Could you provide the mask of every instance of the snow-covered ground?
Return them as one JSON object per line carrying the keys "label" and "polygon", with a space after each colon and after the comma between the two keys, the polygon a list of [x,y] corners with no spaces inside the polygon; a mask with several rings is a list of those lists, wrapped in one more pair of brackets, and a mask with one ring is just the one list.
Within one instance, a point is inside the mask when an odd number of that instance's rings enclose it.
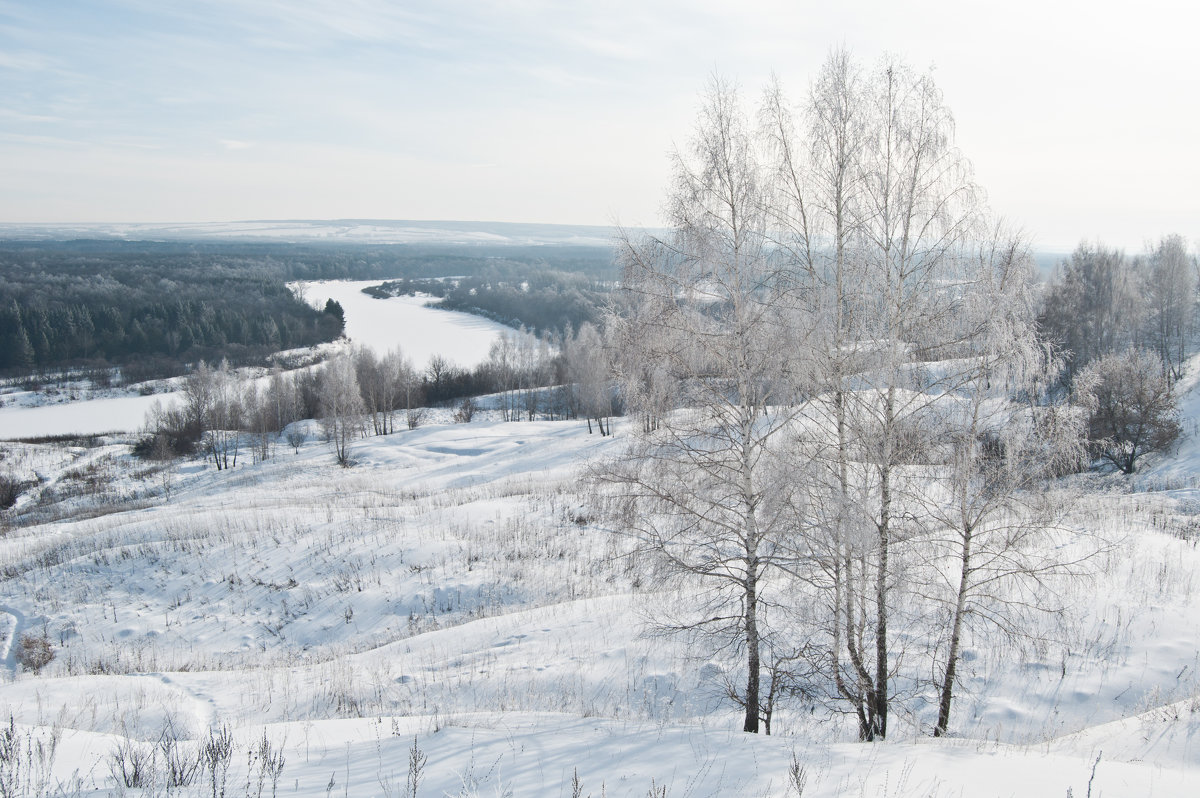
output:
{"label": "snow-covered ground", "polygon": [[171,402],[177,395],[171,393],[157,396],[126,395],[29,406],[0,406],[0,439],[30,438],[70,434],[88,435],[119,431],[135,431],[143,428],[147,414],[156,402]]}
{"label": "snow-covered ground", "polygon": [[[36,794],[40,784],[66,785],[65,794],[166,795],[165,784],[123,791],[117,775],[138,757],[162,778],[164,733],[190,752],[227,726],[232,736],[225,795],[404,795],[412,751],[423,757],[417,796],[571,796],[576,774],[584,796],[729,796],[790,796],[855,796],[1191,796],[1200,780],[1200,555],[1189,525],[1196,514],[1193,441],[1137,479],[1098,478],[1071,521],[1111,544],[1080,581],[1061,584],[1070,612],[1043,621],[1040,641],[978,640],[966,655],[951,739],[934,740],[916,732],[929,718],[907,717],[889,743],[858,744],[844,718],[796,705],[777,713],[774,737],[741,735],[737,709],[723,697],[723,661],[689,650],[677,639],[646,636],[647,619],[667,595],[627,566],[622,542],[590,515],[581,471],[623,445],[629,430],[618,422],[613,439],[588,434],[583,422],[439,423],[354,443],[354,468],[338,468],[327,445],[313,437],[296,453],[280,441],[272,458],[220,473],[193,461],[162,472],[129,459],[121,439],[99,440],[97,447],[6,446],[6,461],[56,491],[47,502],[19,505],[25,522],[0,536],[0,639],[46,636],[56,657],[36,676],[7,658],[0,681],[0,713],[12,715],[15,742],[27,751],[22,794]],[[212,795],[211,770],[170,794]],[[264,763],[284,758],[276,785]]]}

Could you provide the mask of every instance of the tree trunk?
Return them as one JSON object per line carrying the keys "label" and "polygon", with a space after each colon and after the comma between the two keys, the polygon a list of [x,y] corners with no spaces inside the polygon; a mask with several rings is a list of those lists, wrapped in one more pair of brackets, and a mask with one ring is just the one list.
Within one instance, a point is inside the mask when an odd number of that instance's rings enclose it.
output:
{"label": "tree trunk", "polygon": [[884,449],[880,471],[880,515],[878,525],[878,565],[875,588],[876,616],[875,641],[876,655],[873,696],[873,738],[885,739],[887,730],[888,700],[888,610],[887,581],[889,572],[890,524],[891,512],[892,440],[894,391],[889,387],[885,404]]}
{"label": "tree trunk", "polygon": [[746,595],[745,620],[747,655],[747,682],[745,698],[745,717],[743,731],[749,733],[759,733],[760,655],[760,642],[757,624],[757,588],[756,563],[751,563],[746,585]]}
{"label": "tree trunk", "polygon": [[972,531],[968,528],[963,535],[960,577],[949,645],[947,664],[942,683],[938,717],[934,732],[935,738],[947,733],[952,700],[952,696],[960,647],[962,624],[965,613],[966,597],[969,585],[972,536]]}

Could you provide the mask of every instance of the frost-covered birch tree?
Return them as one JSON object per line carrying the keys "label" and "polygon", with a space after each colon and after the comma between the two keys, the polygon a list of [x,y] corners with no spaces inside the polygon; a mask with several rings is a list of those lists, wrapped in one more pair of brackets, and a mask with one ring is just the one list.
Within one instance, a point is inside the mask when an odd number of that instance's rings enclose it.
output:
{"label": "frost-covered birch tree", "polygon": [[691,147],[674,158],[674,183],[668,200],[672,234],[664,239],[624,240],[620,246],[629,311],[618,323],[627,341],[637,341],[640,363],[625,363],[631,373],[658,373],[655,383],[676,387],[670,411],[650,392],[629,396],[656,423],[644,425],[628,453],[604,475],[614,487],[622,527],[669,579],[695,600],[678,618],[659,618],[660,625],[688,632],[716,651],[738,652],[746,669],[737,700],[745,708],[743,730],[756,733],[760,730],[762,650],[765,617],[773,599],[768,584],[782,552],[786,505],[779,492],[781,460],[772,446],[791,409],[796,373],[793,357],[807,328],[793,298],[793,285],[769,241],[762,168],[736,90],[716,79],[707,91]]}
{"label": "frost-covered birch tree", "polygon": [[576,332],[565,340],[565,350],[567,379],[574,393],[575,407],[587,420],[588,432],[592,433],[594,420],[601,437],[611,433],[613,367],[601,333],[589,322],[584,322]]}
{"label": "frost-covered birch tree", "polygon": [[[769,88],[752,132],[731,89],[716,82],[707,97],[692,150],[677,158],[669,201],[671,237],[624,244],[624,310],[611,322],[629,409],[644,420],[635,447],[609,475],[618,488],[624,527],[671,574],[685,578],[704,599],[677,625],[746,655],[746,687],[731,696],[746,709],[745,730],[758,730],[763,646],[770,641],[780,666],[795,660],[833,705],[854,716],[863,741],[886,738],[894,702],[927,691],[934,670],[950,704],[962,627],[990,579],[980,576],[1003,548],[990,533],[1016,517],[1016,496],[1028,483],[1011,482],[1002,490],[986,473],[996,462],[986,440],[997,417],[1045,434],[1047,414],[1029,409],[1021,422],[1011,403],[1046,382],[1047,353],[1036,345],[1029,289],[1030,262],[1023,246],[991,221],[968,163],[953,144],[954,122],[932,77],[889,59],[868,73],[839,50],[831,55],[800,108],[791,105],[778,85]],[[934,597],[926,588],[931,561],[959,565],[948,643],[920,628],[931,609],[946,614],[946,590]],[[787,614],[811,636],[794,646],[781,633]],[[1010,464],[1030,447],[1014,438],[1007,450]],[[938,536],[957,543],[939,548],[929,542]]]}
{"label": "frost-covered birch tree", "polygon": [[[985,364],[972,355],[990,326],[982,310],[999,308],[1001,286],[1016,286],[994,274],[1010,248],[988,219],[969,165],[953,145],[953,119],[931,77],[888,59],[870,73],[859,68],[845,51],[835,51],[827,60],[801,109],[792,109],[777,86],[768,91],[762,120],[773,159],[773,232],[788,257],[816,325],[807,354],[815,385],[793,445],[794,471],[808,497],[796,510],[794,572],[822,609],[805,619],[824,633],[818,663],[838,700],[856,716],[862,740],[885,738],[892,701],[902,692],[919,690],[919,680],[901,672],[907,653],[893,648],[921,612],[914,605],[908,569],[920,557],[916,542],[926,531],[922,519],[930,488],[929,472],[945,443],[941,405],[997,364]],[[1013,274],[1028,265],[1017,256]]]}
{"label": "frost-covered birch tree", "polygon": [[1148,343],[1159,356],[1167,381],[1172,384],[1182,376],[1183,368],[1194,328],[1197,286],[1193,260],[1189,257],[1184,239],[1178,235],[1164,237],[1155,249],[1139,264],[1141,292],[1144,299]]}
{"label": "frost-covered birch tree", "polygon": [[351,443],[362,434],[365,411],[356,376],[354,361],[348,354],[342,354],[330,360],[320,372],[319,383],[319,397],[321,421],[327,439],[333,444],[337,461],[342,466],[350,465],[349,451]]}
{"label": "frost-covered birch tree", "polygon": [[[203,378],[207,380],[207,388],[201,392],[206,393],[208,400],[206,415],[207,427],[204,432],[202,443],[205,452],[212,457],[215,466],[220,470],[236,467],[244,424],[243,386],[237,375],[231,370],[227,361],[222,360],[218,368],[207,372]],[[200,378],[203,369],[198,369],[194,376]]]}
{"label": "frost-covered birch tree", "polygon": [[957,318],[963,330],[962,373],[967,377],[941,398],[936,409],[939,437],[933,448],[924,508],[923,558],[930,566],[915,588],[945,621],[934,664],[938,711],[933,735],[947,734],[963,648],[970,632],[985,626],[1019,638],[1031,609],[1050,610],[1046,577],[1068,572],[1076,563],[1047,539],[1064,507],[1048,484],[1052,478],[1076,468],[1083,451],[1083,416],[1077,410],[1050,400],[1045,391],[1055,381],[1058,365],[1037,336],[1032,295],[1032,261],[1026,248],[1018,239],[997,234],[978,251],[978,262],[961,290],[965,299]]}

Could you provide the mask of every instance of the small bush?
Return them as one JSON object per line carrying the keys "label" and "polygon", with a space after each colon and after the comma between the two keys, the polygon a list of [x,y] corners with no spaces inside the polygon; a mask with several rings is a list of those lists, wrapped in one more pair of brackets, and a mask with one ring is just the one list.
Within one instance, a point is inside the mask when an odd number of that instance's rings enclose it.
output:
{"label": "small bush", "polygon": [[155,759],[154,750],[145,748],[128,739],[123,739],[109,755],[109,768],[111,776],[121,785],[128,788],[143,788],[152,786],[155,780]]}
{"label": "small bush", "polygon": [[300,448],[307,439],[307,435],[303,429],[299,427],[291,427],[286,434],[286,438],[288,445],[292,447],[297,455]]}
{"label": "small bush", "polygon": [[45,635],[40,636],[24,635],[20,637],[17,655],[17,660],[25,669],[37,674],[48,664],[53,660],[55,656],[53,648],[49,640]]}
{"label": "small bush", "polygon": [[219,728],[210,730],[209,739],[202,744],[200,751],[200,759],[203,769],[208,773],[213,796],[225,794],[226,779],[233,752],[233,742],[232,733],[228,726],[223,725]]}
{"label": "small bush", "polygon": [[78,795],[80,785],[58,782],[57,790],[51,794],[50,787],[54,780],[52,774],[61,732],[57,727],[48,733],[42,730],[18,732],[14,718],[10,715],[9,725],[0,727],[0,798],[17,798],[21,796],[64,795]]}
{"label": "small bush", "polygon": [[167,787],[186,787],[192,785],[200,771],[201,759],[199,753],[190,753],[181,747],[175,739],[164,737],[159,742],[159,749],[163,755]]}
{"label": "small bush", "polygon": [[9,475],[0,475],[0,510],[8,509],[15,504],[21,492],[21,485],[16,479]]}
{"label": "small bush", "polygon": [[455,423],[470,423],[478,410],[478,407],[473,397],[466,397],[461,403],[455,413],[453,419]]}

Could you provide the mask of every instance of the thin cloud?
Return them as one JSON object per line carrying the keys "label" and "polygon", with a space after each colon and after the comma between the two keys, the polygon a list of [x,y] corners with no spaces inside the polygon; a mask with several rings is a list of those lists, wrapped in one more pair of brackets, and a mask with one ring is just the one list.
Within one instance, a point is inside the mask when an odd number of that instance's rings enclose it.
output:
{"label": "thin cloud", "polygon": [[31,114],[0,108],[0,119],[8,120],[17,122],[38,123],[56,123],[64,121],[63,117],[40,114]]}
{"label": "thin cloud", "polygon": [[36,72],[48,70],[54,68],[54,62],[49,58],[37,53],[25,52],[8,52],[0,51],[0,68],[24,72]]}

